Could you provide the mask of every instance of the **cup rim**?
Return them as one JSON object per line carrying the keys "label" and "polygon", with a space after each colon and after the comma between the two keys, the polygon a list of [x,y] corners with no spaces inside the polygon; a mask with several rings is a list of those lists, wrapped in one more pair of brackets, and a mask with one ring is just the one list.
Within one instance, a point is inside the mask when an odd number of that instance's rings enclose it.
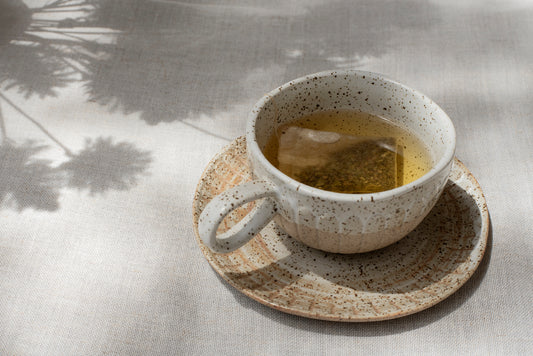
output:
{"label": "cup rim", "polygon": [[[451,120],[444,110],[425,94],[375,72],[356,70],[328,70],[306,75],[290,81],[274,89],[262,97],[254,106],[250,112],[248,117],[246,133],[247,147],[251,154],[273,175],[293,190],[297,190],[300,194],[334,200],[351,202],[360,201],[368,201],[387,200],[396,196],[402,195],[425,183],[430,180],[443,170],[452,162],[455,155],[456,143],[456,134],[454,126]],[[369,76],[393,84],[423,97],[438,109],[442,114],[440,120],[450,135],[450,142],[448,142],[444,153],[438,161],[426,174],[414,181],[402,186],[379,192],[358,194],[333,192],[312,187],[296,180],[285,174],[273,165],[270,162],[264,155],[257,142],[255,135],[255,123],[260,113],[267,102],[280,93],[296,84],[303,82],[315,77],[320,78],[332,75]]]}

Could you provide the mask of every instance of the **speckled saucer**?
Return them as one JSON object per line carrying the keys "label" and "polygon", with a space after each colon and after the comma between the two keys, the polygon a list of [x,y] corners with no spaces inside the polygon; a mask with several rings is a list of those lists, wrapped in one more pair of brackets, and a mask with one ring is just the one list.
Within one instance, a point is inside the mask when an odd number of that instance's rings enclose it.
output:
{"label": "speckled saucer", "polygon": [[[229,254],[215,254],[205,246],[198,236],[197,220],[205,205],[217,194],[252,177],[247,164],[245,138],[238,138],[217,155],[208,165],[197,187],[193,205],[193,221],[198,243],[207,260],[216,271],[236,289],[261,303],[283,312],[316,319],[356,322],[392,319],[418,312],[434,305],[448,297],[462,286],[472,275],[481,261],[486,247],[489,225],[489,215],[481,188],[466,167],[456,158],[450,179],[441,197],[427,218],[410,234],[398,242],[383,249],[362,254],[344,255],[328,253],[310,248],[293,239],[282,231],[272,222],[258,235],[243,247]],[[219,232],[226,230],[253,208],[253,202],[238,209],[228,216],[220,227]]]}

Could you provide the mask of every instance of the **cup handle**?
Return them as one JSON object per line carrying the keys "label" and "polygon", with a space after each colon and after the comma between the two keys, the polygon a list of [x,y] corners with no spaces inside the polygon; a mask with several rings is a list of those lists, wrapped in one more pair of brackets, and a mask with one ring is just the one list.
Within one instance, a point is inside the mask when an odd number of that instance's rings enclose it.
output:
{"label": "cup handle", "polygon": [[[211,200],[204,209],[201,214],[198,221],[198,229],[199,235],[203,242],[213,251],[219,253],[227,253],[239,248],[251,239],[265,227],[270,222],[277,212],[276,204],[272,198],[277,195],[277,190],[272,183],[265,181],[250,181],[234,187],[218,195]],[[240,221],[227,231],[217,236],[216,234],[218,227],[223,220],[225,216],[238,207],[244,204],[262,198],[266,198],[263,202],[256,207]]]}

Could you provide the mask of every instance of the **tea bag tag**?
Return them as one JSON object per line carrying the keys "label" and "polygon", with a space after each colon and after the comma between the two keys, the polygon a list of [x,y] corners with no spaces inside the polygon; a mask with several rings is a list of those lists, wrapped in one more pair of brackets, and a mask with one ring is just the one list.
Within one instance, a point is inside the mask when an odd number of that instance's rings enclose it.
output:
{"label": "tea bag tag", "polygon": [[278,161],[280,165],[280,170],[292,177],[296,174],[303,168],[311,166],[319,166],[326,163],[332,150],[337,150],[338,146],[333,144],[339,143],[342,135],[338,133],[314,130],[295,126],[290,126],[281,130],[278,154]]}
{"label": "tea bag tag", "polygon": [[[320,131],[308,129],[303,129],[299,132],[304,136],[307,136],[311,140],[315,142],[320,143],[329,144],[337,142],[340,140],[341,136],[340,134],[334,132]],[[296,127],[292,127],[291,129],[296,129]]]}

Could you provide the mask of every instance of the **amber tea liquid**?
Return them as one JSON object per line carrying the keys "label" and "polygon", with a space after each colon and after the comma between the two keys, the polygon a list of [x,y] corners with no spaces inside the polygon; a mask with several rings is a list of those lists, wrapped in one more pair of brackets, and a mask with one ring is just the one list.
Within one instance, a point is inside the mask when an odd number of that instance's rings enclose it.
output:
{"label": "amber tea liquid", "polygon": [[[415,135],[383,118],[362,112],[336,110],[316,112],[279,127],[275,134],[270,137],[263,152],[268,160],[276,167],[286,174],[303,183],[320,189],[337,192],[357,194],[379,192],[407,184],[421,177],[431,169],[432,161],[430,154],[423,144]],[[335,152],[335,144],[340,144],[339,149]]]}

